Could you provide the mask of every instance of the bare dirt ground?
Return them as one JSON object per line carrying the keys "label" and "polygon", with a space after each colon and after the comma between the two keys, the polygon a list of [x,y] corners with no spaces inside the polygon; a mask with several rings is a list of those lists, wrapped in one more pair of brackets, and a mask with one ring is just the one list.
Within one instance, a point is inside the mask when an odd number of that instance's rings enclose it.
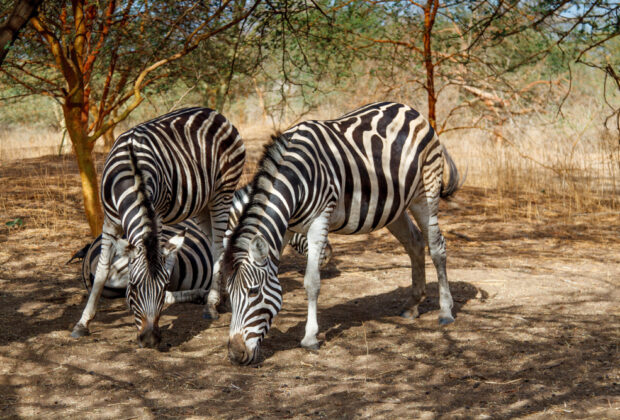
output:
{"label": "bare dirt ground", "polygon": [[[323,271],[319,317],[322,345],[317,353],[299,348],[305,323],[304,260],[287,250],[280,275],[284,290],[284,306],[263,346],[263,360],[257,367],[236,367],[227,361],[226,342],[230,313],[211,323],[201,318],[202,306],[182,305],[167,308],[161,321],[164,333],[161,350],[137,349],[133,322],[123,300],[101,302],[99,313],[91,325],[91,336],[78,340],[68,337],[88,298],[79,280],[79,265],[64,265],[71,255],[86,243],[88,231],[82,212],[79,178],[72,157],[47,157],[0,164],[0,417],[95,418],[358,418],[620,418],[620,221],[617,214],[600,215],[594,224],[588,216],[556,217],[552,203],[541,205],[549,211],[535,218],[497,216],[493,192],[464,187],[450,203],[443,202],[440,220],[448,245],[448,273],[455,304],[456,323],[441,328],[437,323],[437,284],[435,270],[427,257],[428,297],[421,318],[413,322],[397,316],[410,291],[409,258],[385,229],[367,236],[333,237],[334,258]],[[10,229],[4,223],[22,217],[24,226]]]}

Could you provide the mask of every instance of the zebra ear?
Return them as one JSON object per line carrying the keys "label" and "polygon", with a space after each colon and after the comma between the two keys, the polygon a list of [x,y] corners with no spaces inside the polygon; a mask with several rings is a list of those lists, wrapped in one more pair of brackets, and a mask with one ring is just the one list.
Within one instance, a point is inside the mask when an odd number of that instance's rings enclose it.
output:
{"label": "zebra ear", "polygon": [[175,258],[178,252],[181,248],[184,242],[186,230],[170,238],[164,245],[162,250],[162,254],[165,260],[165,269],[169,276],[170,276],[174,267],[176,260]]}
{"label": "zebra ear", "polygon": [[120,238],[115,241],[116,254],[122,257],[132,259],[136,257],[137,253],[136,248],[132,245],[125,239]]}
{"label": "zebra ear", "polygon": [[165,258],[171,255],[176,255],[176,254],[182,246],[184,242],[186,230],[185,230],[180,233],[172,237],[167,241],[163,247],[162,253]]}
{"label": "zebra ear", "polygon": [[250,241],[250,256],[252,259],[262,265],[267,259],[269,254],[269,246],[267,242],[263,236],[258,234]]}

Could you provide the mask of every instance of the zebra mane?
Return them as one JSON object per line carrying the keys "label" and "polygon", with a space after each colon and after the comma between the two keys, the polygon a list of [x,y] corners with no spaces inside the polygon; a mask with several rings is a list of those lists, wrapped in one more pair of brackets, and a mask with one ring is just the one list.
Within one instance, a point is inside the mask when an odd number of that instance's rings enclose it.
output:
{"label": "zebra mane", "polygon": [[284,152],[286,151],[290,140],[290,134],[277,132],[271,136],[271,142],[264,146],[264,150],[253,179],[250,184],[249,201],[239,218],[239,222],[234,229],[227,248],[224,253],[223,262],[223,268],[232,270],[235,253],[242,250],[248,251],[250,238],[242,236],[242,229],[243,223],[249,216],[249,211],[255,204],[255,195],[263,190],[262,186],[265,185],[266,180],[270,181],[277,172],[282,161]]}
{"label": "zebra mane", "polygon": [[[130,166],[134,177],[136,192],[136,197],[140,208],[144,209],[144,213],[141,217],[147,221],[142,229],[142,241],[144,245],[147,265],[150,272],[155,266],[160,256],[159,243],[159,233],[161,229],[158,217],[145,186],[143,171],[138,167],[138,160],[132,144],[130,140],[127,144]],[[152,277],[157,273],[151,272]]]}

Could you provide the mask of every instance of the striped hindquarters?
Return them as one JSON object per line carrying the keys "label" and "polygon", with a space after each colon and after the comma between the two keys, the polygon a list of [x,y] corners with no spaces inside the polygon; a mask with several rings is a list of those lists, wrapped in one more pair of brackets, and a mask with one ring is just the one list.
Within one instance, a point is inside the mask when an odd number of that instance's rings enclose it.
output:
{"label": "striped hindquarters", "polygon": [[176,224],[201,212],[210,203],[216,208],[219,200],[230,200],[240,177],[245,159],[245,148],[236,128],[221,114],[207,108],[190,108],[173,112],[139,125],[118,137],[106,161],[102,178],[102,201],[105,213],[115,224],[122,225],[130,240],[134,239],[134,221],[140,210],[133,202],[134,196],[126,192],[135,185],[130,155],[130,146],[135,152],[137,165],[143,176],[146,190],[157,214],[163,224]]}

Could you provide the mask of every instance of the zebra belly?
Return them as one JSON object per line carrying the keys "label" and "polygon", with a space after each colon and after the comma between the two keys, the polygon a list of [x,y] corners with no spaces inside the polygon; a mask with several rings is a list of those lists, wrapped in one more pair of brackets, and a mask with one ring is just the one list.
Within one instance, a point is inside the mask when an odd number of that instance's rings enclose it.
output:
{"label": "zebra belly", "polygon": [[340,199],[330,218],[329,231],[340,234],[358,234],[369,233],[382,228],[393,222],[406,210],[413,196],[413,188],[405,188],[401,184],[396,195],[392,190],[387,193],[379,194],[379,191],[372,189],[368,192],[359,190],[353,192],[352,196],[348,201],[344,194],[340,194]]}

